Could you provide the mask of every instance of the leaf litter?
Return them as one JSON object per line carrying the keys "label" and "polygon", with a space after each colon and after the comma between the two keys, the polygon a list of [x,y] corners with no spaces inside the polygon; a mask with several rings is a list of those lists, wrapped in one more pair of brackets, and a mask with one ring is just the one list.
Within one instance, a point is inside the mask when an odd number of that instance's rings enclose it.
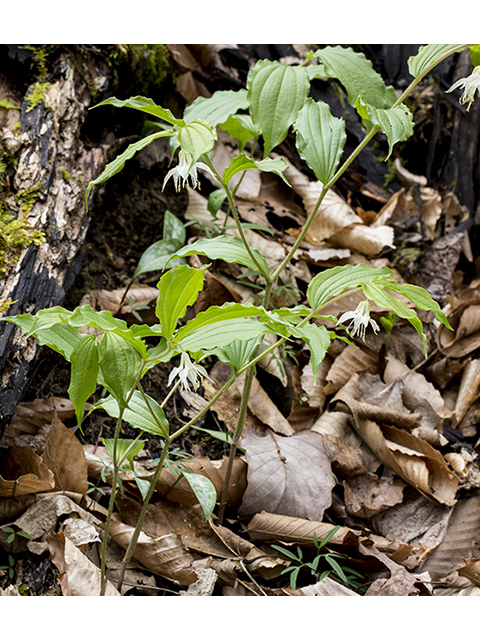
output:
{"label": "leaf litter", "polygon": [[[153,475],[155,461],[149,449],[138,452],[132,467],[123,469],[108,549],[106,595],[346,596],[475,595],[480,594],[478,416],[480,409],[480,324],[480,278],[465,284],[459,260],[473,261],[467,233],[457,226],[469,215],[451,192],[439,193],[396,161],[394,167],[400,189],[394,191],[366,183],[359,187],[370,203],[369,211],[330,191],[272,299],[278,307],[302,302],[307,284],[319,269],[344,264],[390,265],[398,279],[422,285],[441,303],[454,331],[438,325],[426,314],[421,315],[429,335],[429,354],[426,359],[416,332],[396,317],[379,336],[368,332],[365,342],[333,343],[314,377],[306,348],[294,342],[258,365],[239,454],[235,460],[226,522],[220,525],[214,514],[206,521],[186,474],[192,471],[210,478],[219,501],[227,463],[228,442],[240,408],[242,378],[213,407],[209,424],[198,424],[204,445],[195,445],[197,455],[178,458],[162,472],[133,557],[128,565],[121,593],[115,588],[123,550],[128,546],[142,501],[140,477],[146,483]],[[99,439],[87,443],[72,426],[73,407],[67,397],[49,396],[20,404],[2,439],[0,489],[0,544],[6,553],[48,555],[56,568],[61,595],[98,595],[100,588],[99,555],[106,514],[104,498],[111,490],[110,457]],[[291,189],[273,175],[251,171],[238,192],[240,212],[250,244],[261,252],[273,269],[283,260],[318,196],[321,186],[292,165],[285,173]],[[206,288],[188,317],[227,301],[256,302],[256,278],[244,267],[219,260],[208,263]],[[128,320],[137,313],[145,324],[155,322],[154,308],[158,291],[143,273],[142,280],[126,288],[88,290],[83,301]],[[203,237],[219,220],[230,236],[238,235],[227,216],[212,220],[206,196],[189,189],[184,217],[191,225],[192,240]],[[219,360],[198,392],[177,391],[175,415],[187,417],[189,405],[208,402],[229,374],[230,367]],[[326,551],[336,554],[340,574],[320,556],[316,572],[307,566],[321,554],[317,544],[327,537]],[[228,166],[233,152],[225,135],[217,148],[216,164]],[[355,308],[361,299],[352,293],[338,309]],[[290,584],[286,570],[298,567],[296,584]],[[8,574],[2,569],[2,595],[8,595]],[[212,456],[213,442],[226,444],[221,454]],[[190,265],[207,265],[201,257],[190,256]],[[381,322],[383,309],[372,307],[372,314]]]}

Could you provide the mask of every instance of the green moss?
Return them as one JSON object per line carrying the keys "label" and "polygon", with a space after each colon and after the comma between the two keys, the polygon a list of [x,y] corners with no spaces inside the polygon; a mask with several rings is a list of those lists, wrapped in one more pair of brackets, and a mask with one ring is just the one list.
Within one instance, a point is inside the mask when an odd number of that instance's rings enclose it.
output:
{"label": "green moss", "polygon": [[28,94],[25,98],[29,105],[26,111],[27,113],[34,109],[40,103],[44,102],[45,98],[46,89],[51,85],[47,82],[44,83],[36,82],[30,94]]}
{"label": "green moss", "polygon": [[[26,217],[34,202],[42,185],[16,195],[16,199],[20,202],[21,214],[17,220],[8,210],[6,204],[6,171],[9,166],[15,166],[17,160],[11,157],[0,148],[0,278],[5,276],[7,272],[20,256],[21,252],[32,244],[38,245],[45,241],[45,237],[43,233],[35,229],[27,222]],[[9,305],[12,301],[4,301],[1,306],[0,311],[3,310],[3,305]]]}
{"label": "green moss", "polygon": [[160,44],[118,44],[110,46],[107,55],[107,63],[113,67],[127,67],[134,73],[136,82],[141,92],[147,94],[152,87],[158,87],[172,72],[170,54],[166,45]]}
{"label": "green moss", "polygon": [[25,98],[29,105],[27,109],[27,113],[34,109],[40,103],[44,102],[46,90],[51,85],[47,81],[48,74],[47,65],[47,50],[28,45],[24,47],[34,52],[33,60],[37,68],[37,79],[30,93]]}
{"label": "green moss", "polygon": [[15,195],[15,199],[17,203],[19,203],[21,213],[24,215],[28,214],[32,208],[37,198],[39,193],[42,189],[42,185],[40,184],[26,190],[19,192]]}
{"label": "green moss", "polygon": [[2,99],[4,100],[0,100],[0,108],[7,109],[15,109],[19,110],[22,108],[17,105],[14,104],[14,103],[7,99]]}
{"label": "green moss", "polygon": [[62,177],[64,181],[68,183],[71,179],[72,178],[72,174],[65,169],[62,169]]}

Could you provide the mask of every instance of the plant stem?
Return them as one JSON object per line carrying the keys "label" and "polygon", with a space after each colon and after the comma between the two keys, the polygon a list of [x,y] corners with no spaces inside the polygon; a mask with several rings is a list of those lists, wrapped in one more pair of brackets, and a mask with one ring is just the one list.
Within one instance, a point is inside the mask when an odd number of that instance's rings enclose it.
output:
{"label": "plant stem", "polygon": [[104,595],[106,584],[105,578],[106,554],[109,530],[115,502],[115,497],[118,481],[120,464],[117,458],[117,448],[121,425],[125,408],[128,404],[143,374],[145,363],[143,362],[137,374],[135,382],[126,400],[125,406],[119,406],[119,414],[115,428],[113,452],[113,468],[112,487],[108,510],[104,530],[104,536],[102,545],[101,564],[101,591],[100,595]]}
{"label": "plant stem", "polygon": [[235,203],[234,198],[230,189],[216,170],[207,155],[204,156],[205,161],[225,191],[240,237],[248,254],[255,264],[259,273],[265,278],[267,282],[271,282],[272,280],[269,273],[265,272],[255,256],[245,236],[238,214]]}
{"label": "plant stem", "polygon": [[225,477],[223,484],[218,513],[219,524],[222,525],[225,509],[227,504],[230,481],[238,445],[243,431],[253,379],[255,370],[251,365],[246,374],[240,410],[236,428],[230,447],[230,451],[227,466]]}
{"label": "plant stem", "polygon": [[207,412],[221,395],[234,383],[233,376],[215,395],[208,403],[195,417],[172,434],[166,437],[161,456],[143,503],[142,509],[139,516],[137,523],[126,551],[122,563],[117,588],[119,591],[121,587],[126,567],[132,556],[141,531],[142,524],[146,514],[149,503],[157,485],[168,454],[168,448],[173,441]]}

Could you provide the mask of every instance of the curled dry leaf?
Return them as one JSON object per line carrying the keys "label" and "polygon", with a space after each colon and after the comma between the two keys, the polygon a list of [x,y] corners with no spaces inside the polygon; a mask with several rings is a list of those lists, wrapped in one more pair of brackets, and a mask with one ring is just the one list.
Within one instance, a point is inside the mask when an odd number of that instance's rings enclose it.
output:
{"label": "curled dry leaf", "polygon": [[423,440],[394,427],[384,424],[380,425],[370,420],[360,418],[356,412],[356,398],[361,396],[361,384],[358,374],[354,374],[347,385],[336,394],[334,402],[343,402],[348,406],[354,417],[353,423],[357,432],[382,462],[390,469],[428,498],[439,504],[453,505],[456,501],[456,494],[458,487],[457,479],[448,466],[444,458],[439,451]]}
{"label": "curled dry leaf", "polygon": [[326,376],[326,384],[324,391],[327,395],[336,393],[348,380],[353,373],[369,370],[375,371],[378,364],[378,355],[373,353],[369,350],[347,345],[340,355],[335,358]]}
{"label": "curled dry leaf", "polygon": [[74,417],[75,413],[75,408],[69,399],[56,397],[51,397],[46,399],[36,399],[30,402],[24,402],[17,405],[16,410],[11,422],[6,428],[1,441],[6,444],[14,444],[13,440],[18,437],[25,434],[33,435],[37,433],[38,429],[45,424],[50,424],[55,412],[61,420],[65,420]]}
{"label": "curled dry leaf", "polygon": [[456,401],[454,413],[454,421],[455,425],[460,425],[467,412],[479,397],[480,379],[480,359],[473,359],[466,364],[463,370],[462,375],[461,382]]}
{"label": "curled dry leaf", "polygon": [[355,517],[368,519],[377,514],[403,501],[404,490],[406,485],[399,477],[379,477],[373,473],[368,473],[351,479],[344,480],[343,484],[345,492],[344,497],[345,505],[347,513]]}
{"label": "curled dry leaf", "polygon": [[390,572],[390,577],[386,579],[382,578],[375,580],[366,593],[365,596],[403,596],[418,595],[420,590],[415,583],[418,583],[419,578],[407,571],[405,567],[398,564],[386,555],[377,549],[370,539],[364,541],[360,541],[359,550],[363,555],[376,557]]}
{"label": "curled dry leaf", "polygon": [[[314,549],[314,534],[319,542],[336,527],[332,524],[263,512],[255,515],[249,523],[247,529],[250,538],[254,541],[296,543]],[[408,568],[413,568],[418,565],[423,549],[405,543],[399,540],[390,540],[372,533],[369,537],[379,551],[384,553],[394,561]],[[339,527],[329,540],[329,545],[335,546],[337,545],[356,546],[363,533],[347,527]]]}
{"label": "curled dry leaf", "polygon": [[[52,532],[47,537],[48,546],[52,560],[59,572],[59,580],[63,596],[99,596],[102,585],[100,569],[93,564],[62,532],[57,534]],[[108,581],[105,592],[105,596],[121,596],[120,592]]]}
{"label": "curled dry leaf", "polygon": [[[141,531],[133,555],[136,560],[152,571],[182,586],[187,586],[195,582],[199,578],[192,567],[193,557],[186,550],[179,535],[174,532],[170,532],[152,536]],[[124,523],[115,514],[111,521],[109,533],[118,544],[125,549],[129,546],[135,527]]]}
{"label": "curled dry leaf", "polygon": [[[170,500],[187,506],[198,504],[198,500],[185,477],[180,478],[168,468],[164,468],[161,473],[156,491]],[[187,467],[194,473],[207,477],[213,483],[219,499],[223,488],[228,460],[227,456],[218,461],[203,457],[193,459],[182,462],[182,467]],[[246,464],[241,458],[235,458],[228,494],[228,504],[237,506],[241,502],[246,486]]]}
{"label": "curled dry leaf", "polygon": [[[89,292],[82,300],[80,305],[89,304],[95,309],[110,311],[112,314],[116,314],[122,301],[126,288],[124,287],[112,291],[96,289]],[[120,310],[121,315],[129,315],[135,306],[142,305],[148,306],[155,302],[158,296],[158,288],[152,287],[142,284],[136,284],[129,288],[124,302]]]}
{"label": "curled dry leaf", "polygon": [[29,494],[50,491],[55,488],[55,478],[50,469],[46,466],[41,457],[28,447],[11,446],[2,457],[2,476],[0,476],[0,497],[5,498],[17,498]]}
{"label": "curled dry leaf", "polygon": [[361,596],[359,594],[338,582],[326,576],[320,581],[314,584],[296,590],[284,589],[284,591],[287,595],[296,596],[294,595],[313,596]]}
{"label": "curled dry leaf", "polygon": [[[334,246],[353,250],[365,255],[376,256],[387,248],[393,248],[393,228],[386,226],[380,226],[373,228],[364,225],[362,220],[344,200],[330,189],[325,196],[311,225],[305,237],[305,242],[315,246],[320,246],[326,242]],[[311,213],[324,186],[318,181],[310,182],[306,176],[291,165],[285,172],[285,176],[292,186],[293,190],[302,198],[307,215]],[[300,231],[296,229],[290,229],[289,233],[294,236],[298,236]]]}
{"label": "curled dry leaf", "polygon": [[[273,402],[270,397],[262,387],[256,377],[254,377],[252,383],[251,391],[248,402],[248,408],[254,416],[256,416],[263,424],[268,426],[275,432],[286,436],[293,435],[295,431],[288,421]],[[242,395],[245,379],[245,374],[241,374],[235,381],[234,385]]]}
{"label": "curled dry leaf", "polygon": [[335,484],[330,465],[330,460],[324,451],[322,435],[309,431],[302,431],[289,437],[280,436],[268,429],[263,437],[253,430],[249,430],[240,445],[245,449],[248,468],[247,487],[239,513],[241,517],[247,517],[263,510],[279,514],[321,520],[325,509],[331,505],[331,492]]}

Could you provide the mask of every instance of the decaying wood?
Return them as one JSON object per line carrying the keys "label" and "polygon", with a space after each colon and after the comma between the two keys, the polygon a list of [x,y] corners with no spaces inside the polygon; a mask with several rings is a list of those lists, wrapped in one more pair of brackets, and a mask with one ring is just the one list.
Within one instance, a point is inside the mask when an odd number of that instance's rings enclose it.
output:
{"label": "decaying wood", "polygon": [[[8,315],[36,312],[41,309],[61,304],[80,267],[79,251],[86,235],[89,221],[84,202],[85,185],[102,171],[105,163],[102,149],[87,149],[81,140],[80,130],[92,100],[84,82],[80,79],[68,54],[63,54],[57,62],[57,71],[46,90],[44,101],[30,109],[31,104],[24,99],[21,107],[20,128],[5,126],[0,130],[0,147],[19,160],[12,184],[12,190],[6,201],[9,210],[17,219],[21,214],[17,194],[31,190],[35,191],[35,200],[27,216],[27,222],[35,229],[44,233],[46,241],[38,246],[30,245],[0,283],[0,302],[9,298],[14,302],[7,310]],[[0,435],[10,420],[28,381],[29,371],[38,349],[34,338],[26,339],[23,332],[10,323],[0,323]],[[4,96],[9,88],[5,85],[0,90]]]}

